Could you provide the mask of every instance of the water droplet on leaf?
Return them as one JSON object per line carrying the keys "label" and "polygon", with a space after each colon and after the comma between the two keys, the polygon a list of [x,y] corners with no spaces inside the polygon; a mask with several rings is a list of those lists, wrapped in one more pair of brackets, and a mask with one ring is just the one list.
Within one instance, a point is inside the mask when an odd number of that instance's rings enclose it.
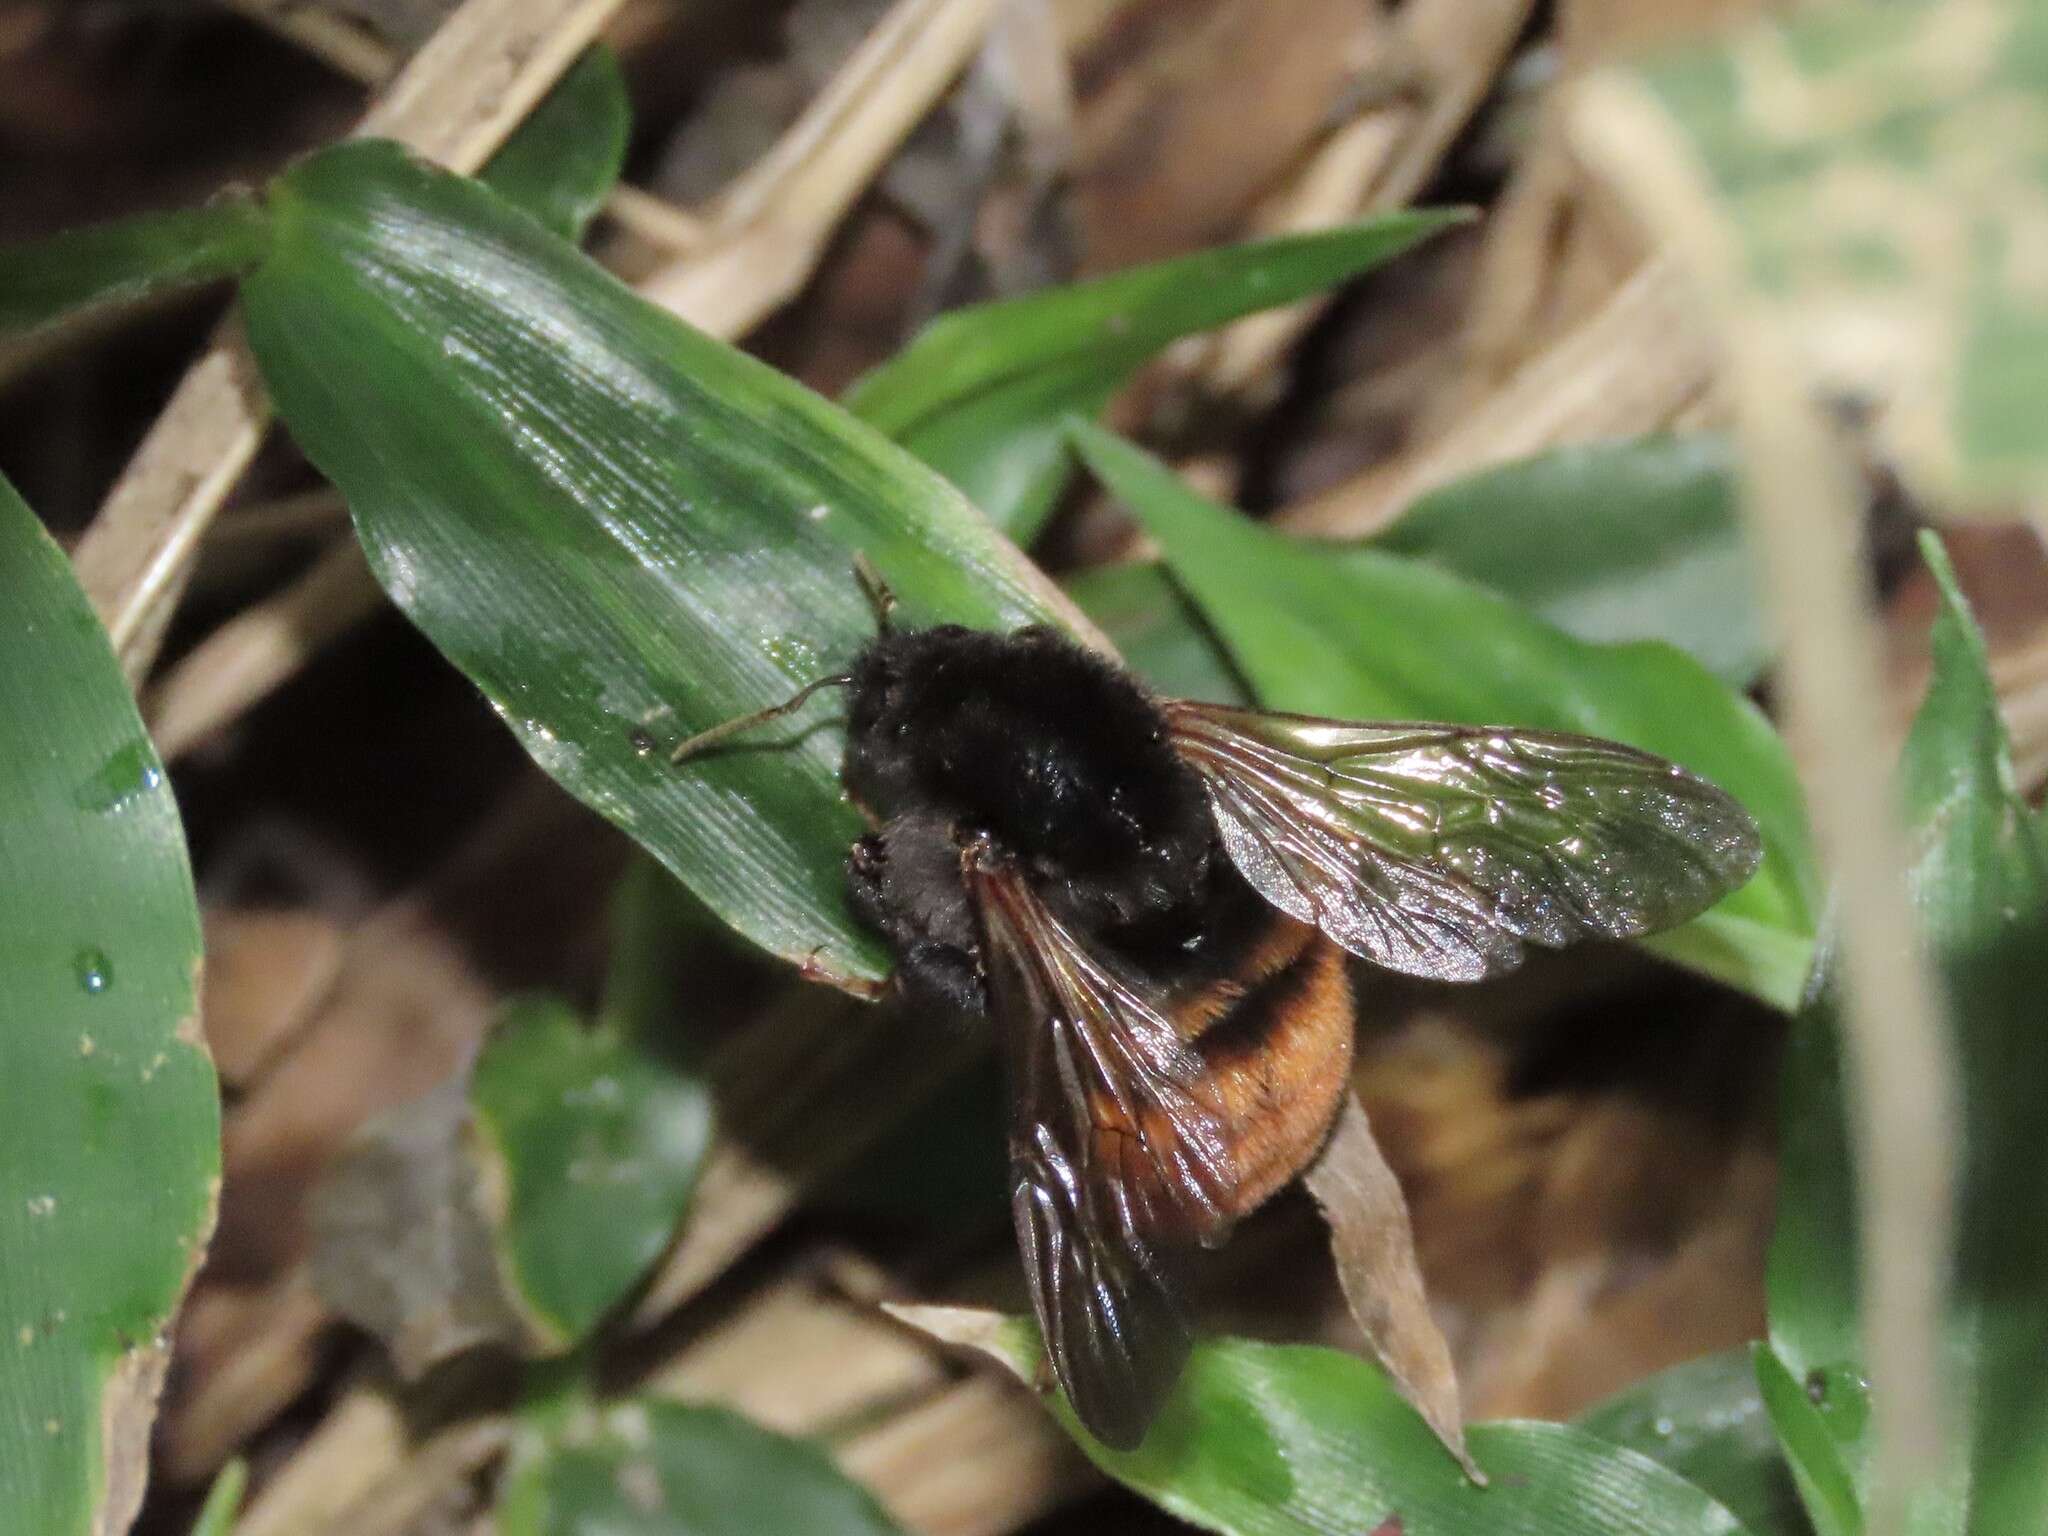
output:
{"label": "water droplet on leaf", "polygon": [[147,740],[139,740],[115,752],[86,784],[78,799],[83,808],[102,812],[114,810],[159,787],[162,781],[162,773]]}
{"label": "water droplet on leaf", "polygon": [[114,982],[111,963],[104,952],[96,948],[80,949],[74,959],[75,974],[79,987],[89,995],[100,995],[109,990]]}

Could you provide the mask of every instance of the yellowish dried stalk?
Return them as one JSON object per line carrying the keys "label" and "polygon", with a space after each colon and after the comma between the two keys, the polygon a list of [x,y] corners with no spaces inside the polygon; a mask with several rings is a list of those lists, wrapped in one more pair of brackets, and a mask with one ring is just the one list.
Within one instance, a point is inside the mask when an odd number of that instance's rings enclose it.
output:
{"label": "yellowish dried stalk", "polygon": [[1724,343],[1722,378],[1745,462],[1745,511],[1764,565],[1783,642],[1784,709],[1817,837],[1835,896],[1844,987],[1842,1016],[1862,1217],[1864,1322],[1881,1486],[1870,1529],[1879,1535],[1903,1529],[1903,1493],[1941,1468],[1945,1432],[1939,1325],[1953,1211],[1953,1076],[1944,1019],[1910,909],[1881,703],[1881,634],[1863,592],[1861,489],[1788,343],[1742,282],[1742,257],[1713,202],[1708,178],[1653,100],[1626,77],[1603,75],[1578,88],[1573,117],[1586,153],[1685,260]]}
{"label": "yellowish dried stalk", "polygon": [[[297,45],[345,77],[372,88],[391,76],[400,64],[400,54],[390,46],[329,11],[308,8],[294,0],[218,0]],[[655,248],[682,253],[697,248],[705,233],[699,220],[665,200],[623,183],[608,193],[605,210],[614,221]]]}
{"label": "yellowish dried stalk", "polygon": [[280,593],[225,622],[173,668],[147,701],[146,711],[158,750],[167,760],[178,757],[264,697],[332,641],[382,605],[382,595],[352,533],[332,543],[313,566]]}
{"label": "yellowish dried stalk", "polygon": [[814,1276],[799,1275],[756,1292],[737,1313],[700,1337],[643,1381],[639,1390],[665,1398],[723,1403],[771,1429],[790,1434],[818,1434],[881,1406],[923,1399],[946,1384],[949,1372],[929,1343],[879,1314],[869,1303],[846,1298]]}
{"label": "yellowish dried stalk", "polygon": [[702,248],[651,274],[640,286],[645,297],[727,338],[743,333],[794,295],[806,280],[847,210],[979,48],[999,9],[998,0],[898,0],[781,140],[729,187],[706,213],[707,236]]}
{"label": "yellowish dried stalk", "polygon": [[1714,356],[1688,285],[1670,258],[1649,260],[1597,313],[1539,354],[1459,418],[1449,430],[1408,453],[1283,510],[1278,520],[1293,531],[1333,538],[1361,538],[1385,528],[1418,497],[1464,476],[1568,442],[1639,434],[1665,425],[1708,389]]}
{"label": "yellowish dried stalk", "polygon": [[711,1064],[720,1123],[744,1128],[744,1135],[715,1140],[685,1231],[650,1283],[633,1316],[643,1326],[660,1320],[702,1289],[779,1222],[805,1193],[922,1103],[982,1047],[963,1033],[940,1039],[904,1019],[805,985],[794,990],[788,1007],[770,1011],[743,1031]]}
{"label": "yellowish dried stalk", "polygon": [[[132,679],[148,671],[206,529],[260,443],[271,413],[236,321],[232,317],[217,331],[202,359],[186,374],[83,537],[75,555],[76,570]],[[587,44],[622,0],[466,0],[391,82],[360,123],[357,133],[392,138],[459,171],[476,171]]]}
{"label": "yellowish dried stalk", "polygon": [[334,1529],[338,1519],[401,1466],[413,1447],[402,1407],[392,1395],[375,1387],[359,1386],[346,1391],[319,1426],[260,1488],[235,1527],[236,1536],[311,1536]]}
{"label": "yellowish dried stalk", "polygon": [[[721,339],[738,339],[800,289],[845,213],[971,56],[998,11],[996,0],[900,0],[770,153],[741,176],[701,219],[645,193],[619,188],[608,209],[624,226],[681,255],[642,282],[641,291]],[[157,704],[160,748],[173,755],[221,728],[287,681],[310,658],[376,608],[369,595],[351,584],[343,552],[334,552],[311,575],[223,625],[167,681]],[[203,392],[219,411],[218,463],[222,474],[186,500],[192,511],[174,522],[174,541],[147,580],[152,594],[172,579],[180,583],[214,510],[261,440],[255,414],[268,415],[244,349],[231,354],[242,387],[236,410],[227,410],[217,388]],[[136,639],[130,676],[140,676],[157,649],[155,633]],[[308,605],[335,592],[342,598],[329,616]],[[170,603],[162,601],[137,622],[168,617]],[[1086,624],[1048,587],[1079,628]],[[251,0],[266,18],[277,8]]]}
{"label": "yellowish dried stalk", "polygon": [[[1533,7],[1530,0],[1411,0],[1387,27],[1384,57],[1378,64],[1367,109],[1331,136],[1289,184],[1254,215],[1253,230],[1266,236],[1325,228],[1366,212],[1403,208],[1417,196],[1495,82]],[[1200,367],[1206,385],[1219,391],[1240,392],[1267,375],[1326,306],[1325,300],[1314,300],[1241,320],[1208,341]]]}
{"label": "yellowish dried stalk", "polygon": [[222,4],[282,36],[343,75],[374,86],[390,76],[398,66],[399,56],[387,44],[330,10],[305,5],[295,0],[218,0]]}

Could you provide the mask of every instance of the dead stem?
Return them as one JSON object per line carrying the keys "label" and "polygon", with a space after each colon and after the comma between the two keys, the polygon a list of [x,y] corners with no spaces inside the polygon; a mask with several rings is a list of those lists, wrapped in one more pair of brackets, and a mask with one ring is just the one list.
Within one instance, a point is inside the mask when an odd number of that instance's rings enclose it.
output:
{"label": "dead stem", "polygon": [[723,192],[706,212],[707,235],[702,248],[650,274],[640,286],[647,298],[724,337],[742,335],[801,289],[845,213],[980,46],[999,9],[997,0],[898,0],[776,145]]}
{"label": "dead stem", "polygon": [[[132,680],[146,674],[187,580],[201,540],[227,493],[255,455],[271,413],[236,321],[231,317],[215,334],[205,355],[185,376],[88,528],[75,555],[76,570]],[[465,0],[391,82],[358,125],[360,135],[392,138],[461,172],[478,169],[596,33],[621,0]]]}
{"label": "dead stem", "polygon": [[1389,525],[1419,496],[1469,474],[1568,442],[1637,434],[1661,427],[1708,389],[1713,359],[1681,276],[1669,257],[1648,260],[1595,314],[1544,349],[1461,416],[1449,430],[1417,449],[1281,511],[1277,521],[1294,531],[1332,538],[1365,538]]}
{"label": "dead stem", "polygon": [[[1413,0],[1385,26],[1375,88],[1360,101],[1361,112],[1328,138],[1291,181],[1253,216],[1253,230],[1266,236],[1324,228],[1365,213],[1403,208],[1417,196],[1491,89],[1532,8],[1532,0]],[[1202,343],[1200,373],[1208,388],[1237,393],[1268,376],[1328,303],[1320,299],[1241,320]]]}
{"label": "dead stem", "polygon": [[382,606],[382,595],[351,532],[332,542],[314,565],[277,594],[227,621],[178,662],[149,696],[145,712],[159,751],[166,759],[176,759],[239,716],[299,670],[325,646]]}
{"label": "dead stem", "polygon": [[1870,1370],[1880,1486],[1870,1527],[1879,1536],[1903,1530],[1904,1494],[1941,1467],[1946,1404],[1931,1385],[1941,1381],[1939,1323],[1952,1216],[1954,1078],[1943,1015],[1911,913],[1882,714],[1878,627],[1863,592],[1860,487],[1780,333],[1747,297],[1733,235],[1716,212],[1705,176],[1650,97],[1623,77],[1597,77],[1578,88],[1574,116],[1587,153],[1685,259],[1725,342],[1724,387],[1743,450],[1749,531],[1765,565],[1783,642],[1784,711],[1836,907],[1845,994],[1842,1016],[1861,1211],[1865,1349]]}
{"label": "dead stem", "polygon": [[[738,339],[803,287],[842,218],[970,57],[998,12],[997,0],[899,0],[798,121],[699,219],[642,192],[614,199],[609,211],[639,234],[660,226],[669,248],[688,251],[643,281],[641,291],[721,339]],[[177,732],[171,754],[222,728],[288,680],[308,660],[378,606],[353,587],[337,553],[294,585],[223,625],[168,679],[156,705],[165,729]],[[234,344],[247,391],[231,410],[210,384],[191,407],[220,415],[215,479],[181,499],[148,590],[127,607],[160,623],[176,599],[164,586],[185,581],[196,542],[261,438],[253,416],[268,413],[245,350]],[[1022,572],[1035,591],[1065,617],[1071,630],[1101,650],[1108,642],[1034,566]],[[154,635],[134,645],[130,676],[140,677],[157,649]],[[334,587],[349,599],[329,613],[308,606]],[[169,431],[159,424],[169,439],[192,441],[196,426]],[[111,500],[99,522],[115,527]],[[132,513],[119,526],[141,525]]]}

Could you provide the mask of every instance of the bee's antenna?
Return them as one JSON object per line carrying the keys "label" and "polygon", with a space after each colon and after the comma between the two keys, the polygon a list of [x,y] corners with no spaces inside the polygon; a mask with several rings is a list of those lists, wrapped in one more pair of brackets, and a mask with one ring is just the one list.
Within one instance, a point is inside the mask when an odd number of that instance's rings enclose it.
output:
{"label": "bee's antenna", "polygon": [[864,551],[857,551],[854,556],[854,575],[875,614],[878,632],[885,634],[891,632],[893,615],[898,603],[897,597]]}
{"label": "bee's antenna", "polygon": [[781,703],[721,723],[687,738],[673,749],[670,758],[671,764],[679,764],[724,739],[792,712],[799,708],[814,694],[826,688],[849,686],[853,680],[851,674],[837,674],[814,680]]}

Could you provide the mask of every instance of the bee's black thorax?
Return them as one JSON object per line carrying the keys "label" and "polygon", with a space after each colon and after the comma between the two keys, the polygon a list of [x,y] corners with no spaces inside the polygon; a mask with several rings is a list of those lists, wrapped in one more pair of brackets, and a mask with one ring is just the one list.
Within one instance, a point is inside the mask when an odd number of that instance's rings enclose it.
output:
{"label": "bee's black thorax", "polygon": [[1215,839],[1202,786],[1171,748],[1161,710],[1128,675],[1047,629],[1027,629],[1004,635],[950,626],[882,635],[853,664],[844,778],[849,789],[885,826],[858,847],[850,871],[856,909],[895,947],[910,983],[922,965],[933,988],[978,1012],[978,983],[970,987],[975,933],[959,871],[961,839],[984,832],[1028,870],[1045,901],[1064,919],[1115,943],[1120,933],[1144,943],[1194,921],[1210,885]]}

